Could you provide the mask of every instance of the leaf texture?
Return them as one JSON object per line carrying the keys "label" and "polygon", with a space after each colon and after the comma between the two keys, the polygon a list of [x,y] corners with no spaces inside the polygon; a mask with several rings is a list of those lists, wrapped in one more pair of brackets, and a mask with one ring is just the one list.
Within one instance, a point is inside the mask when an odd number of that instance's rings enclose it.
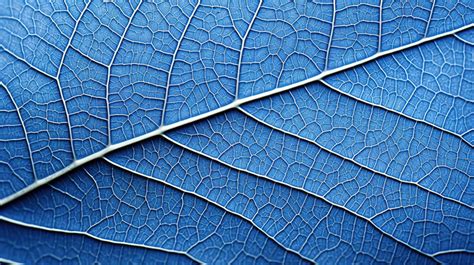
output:
{"label": "leaf texture", "polygon": [[474,2],[466,0],[406,1],[349,0],[283,1],[224,0],[132,1],[2,1],[0,8],[0,262],[52,264],[57,263],[162,263],[166,264],[219,263],[255,264],[444,263],[474,263]]}

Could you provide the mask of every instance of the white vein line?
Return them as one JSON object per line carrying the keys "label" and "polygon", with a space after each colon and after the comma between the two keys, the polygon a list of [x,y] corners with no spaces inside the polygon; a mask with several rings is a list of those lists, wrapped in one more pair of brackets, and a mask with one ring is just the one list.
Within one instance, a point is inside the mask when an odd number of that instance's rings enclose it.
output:
{"label": "white vein line", "polygon": [[429,16],[427,21],[425,30],[424,35],[425,39],[427,37],[430,25],[433,12],[435,8],[436,2],[436,0],[433,0],[429,2],[432,2],[432,6],[431,7]]}
{"label": "white vein line", "polygon": [[140,7],[143,3],[143,1],[140,1],[136,8],[131,15],[127,24],[114,52],[111,60],[109,64],[106,66],[107,68],[106,93],[105,98],[106,102],[107,116],[107,126],[108,130],[107,145],[111,145],[111,125],[110,123],[111,121],[110,116],[111,118],[110,112],[109,97],[110,83],[112,66],[115,61],[116,57],[126,35],[129,29],[133,19],[138,11]]}
{"label": "white vein line", "polygon": [[470,129],[462,134],[463,137],[468,134],[472,132],[474,132],[474,128]]}
{"label": "white vein line", "polygon": [[76,160],[76,156],[73,142],[74,138],[72,132],[72,125],[70,121],[69,113],[65,99],[63,95],[63,93],[60,80],[59,79],[66,55],[72,43],[72,41],[76,33],[81,20],[83,16],[86,12],[92,1],[89,1],[81,12],[77,20],[71,35],[65,48],[59,64],[59,66],[56,77],[55,78],[61,98],[65,111],[68,129],[70,137],[69,142],[70,142],[73,159],[74,160]]}
{"label": "white vein line", "polygon": [[294,254],[298,256],[302,259],[309,262],[313,263],[315,262],[296,251],[291,249],[290,249],[283,245],[273,237],[263,230],[257,225],[254,222],[254,221],[243,215],[239,213],[231,211],[224,206],[218,203],[211,200],[204,196],[182,188],[178,186],[176,186],[161,179],[150,176],[140,172],[135,171],[131,169],[116,163],[108,158],[104,157],[103,160],[104,160],[113,166],[125,171],[153,181],[157,182],[186,194],[196,197],[223,210],[226,213],[233,215],[242,219],[246,221],[252,225],[255,229],[262,233],[268,238],[285,250]]}
{"label": "white vein line", "polygon": [[[192,245],[188,247],[187,252],[192,252],[201,245],[209,239],[216,235],[218,235],[217,232],[220,226],[216,226],[208,235],[202,238],[195,241]],[[177,215],[178,219],[177,223],[179,223],[182,213],[184,206],[184,199],[182,199],[181,202],[181,206],[180,211]],[[223,220],[228,214],[224,212],[224,214],[219,217],[219,225],[223,224]],[[206,203],[206,207],[205,208],[202,212],[204,212],[208,210],[211,206],[209,203]],[[233,259],[238,258],[239,255],[235,255]],[[200,221],[203,217],[202,214],[199,218]],[[175,234],[177,238],[178,233],[178,229]],[[248,233],[252,232],[250,228],[247,232]],[[185,197],[182,193],[181,198]],[[227,263],[232,265],[232,262]],[[246,242],[248,240],[246,240],[242,242]],[[241,252],[243,251],[245,250],[241,250]]]}
{"label": "white vein line", "polygon": [[56,80],[56,76],[54,76],[38,68],[24,59],[19,56],[12,51],[8,49],[4,46],[0,44],[0,49],[1,49],[11,56],[15,58],[17,60],[25,64],[32,69],[40,74],[41,74],[51,79]]}
{"label": "white vein line", "polygon": [[[20,110],[13,97],[5,84],[4,85],[2,81],[0,81],[0,87],[3,87],[5,90],[15,108],[19,121],[25,136],[25,139],[29,154],[31,166],[32,168],[32,172],[35,182],[37,179],[37,177],[33,159],[33,153],[30,146],[29,141],[27,130],[21,115]],[[20,179],[25,185],[26,186],[28,185],[25,181],[24,179],[20,178]]]}
{"label": "white vein line", "polygon": [[5,258],[1,258],[0,256],[0,264],[6,264],[13,265],[24,264],[22,263],[21,263],[11,260]]}
{"label": "white vein line", "polygon": [[[442,198],[464,206],[470,209],[474,209],[474,206],[469,205],[461,201],[457,201],[456,199],[452,198],[431,190],[423,186],[417,182],[409,181],[405,180],[392,176],[388,174],[369,167],[357,161],[352,158],[346,157],[322,145],[315,141],[306,138],[299,135],[276,127],[256,117],[242,108],[238,107],[237,109],[250,118],[254,120],[258,123],[261,123],[269,128],[282,133],[288,135],[292,136],[302,141],[312,144],[325,151],[331,154],[344,160],[354,164],[359,167],[368,171],[374,173],[401,183],[409,185],[413,185],[427,192],[438,196]],[[425,177],[423,175],[422,179]]]}
{"label": "white vein line", "polygon": [[241,66],[245,45],[246,41],[249,34],[261,8],[263,2],[264,1],[260,0],[258,5],[255,11],[255,13],[250,22],[247,30],[241,41],[241,47],[238,61],[237,66],[237,74],[236,83],[235,96],[235,100],[238,100],[239,96],[239,90],[240,76]]}
{"label": "white vein line", "polygon": [[248,174],[258,178],[265,179],[278,184],[286,187],[292,189],[299,191],[314,197],[323,201],[332,206],[342,210],[351,214],[358,218],[364,220],[371,225],[378,231],[382,234],[392,239],[400,244],[405,246],[420,254],[434,259],[433,255],[423,252],[423,251],[412,246],[407,243],[400,240],[394,236],[386,232],[380,228],[374,223],[372,219],[366,217],[350,209],[346,208],[342,205],[337,204],[329,200],[323,196],[300,187],[277,180],[270,177],[253,172],[243,169],[237,167],[222,161],[216,158],[206,154],[193,149],[176,141],[163,133],[162,137],[185,150],[198,155],[202,156],[215,162],[228,167],[234,170]]}
{"label": "white vein line", "polygon": [[416,123],[421,123],[433,128],[437,129],[443,132],[454,136],[458,138],[463,142],[470,146],[470,147],[474,147],[474,144],[469,143],[462,135],[439,126],[435,124],[432,124],[424,120],[413,117],[406,114],[379,104],[376,104],[357,97],[351,94],[341,90],[334,87],[323,79],[318,82],[320,82],[330,89],[334,91],[350,98],[360,103],[368,105],[372,107],[379,108],[391,113],[401,116],[405,118],[413,121]]}
{"label": "white vein line", "polygon": [[382,28],[383,20],[382,22],[383,16],[383,0],[380,0],[379,13],[379,26],[378,46],[378,52],[382,51],[381,50],[382,38]]}
{"label": "white vein line", "polygon": [[331,48],[333,36],[335,30],[336,22],[336,0],[333,0],[332,5],[333,12],[332,13],[332,20],[329,38],[328,45],[326,53],[325,64],[324,69],[327,70],[329,66],[329,56]]}
{"label": "white vein line", "polygon": [[183,30],[183,32],[178,41],[175,52],[173,54],[171,64],[168,73],[166,87],[164,101],[162,110],[162,114],[160,126],[162,127],[164,125],[165,115],[167,104],[170,87],[171,81],[172,72],[176,59],[179,49],[183,40],[184,39],[193,18],[197,10],[201,3],[201,0],[198,0],[192,12],[189,17],[187,22]]}
{"label": "white vein line", "polygon": [[474,254],[474,250],[462,249],[451,249],[449,250],[445,250],[434,253],[433,256],[437,256],[441,255],[450,254],[465,253]]}
{"label": "white vein line", "polygon": [[96,64],[105,68],[107,68],[107,65],[93,58],[92,58],[77,48],[73,46],[71,46],[68,48],[74,51],[82,56],[88,60]]}
{"label": "white vein line", "polygon": [[86,163],[101,157],[110,152],[153,137],[160,135],[169,130],[180,127],[211,116],[236,108],[240,105],[293,89],[319,80],[330,75],[355,67],[384,56],[413,47],[451,35],[469,28],[474,27],[474,22],[472,24],[441,34],[420,40],[416,42],[393,49],[384,51],[359,61],[323,72],[311,78],[283,87],[278,88],[255,95],[233,101],[234,102],[211,111],[189,118],[180,121],[172,124],[162,126],[155,130],[120,143],[110,145],[98,152],[78,160],[74,160],[71,164],[60,170],[34,183],[27,187],[0,200],[0,206],[4,205],[41,186],[61,176]]}
{"label": "white vein line", "polygon": [[462,42],[468,45],[474,46],[474,42],[472,42],[463,38],[457,34],[454,34],[454,35],[456,38],[457,39]]}
{"label": "white vein line", "polygon": [[44,231],[76,235],[83,236],[93,239],[100,242],[108,243],[116,245],[121,245],[129,247],[136,247],[143,248],[151,250],[156,250],[173,254],[184,255],[194,261],[198,263],[203,264],[203,262],[199,260],[185,252],[176,250],[162,248],[148,245],[132,243],[127,242],[127,243],[112,240],[99,237],[86,232],[80,231],[73,231],[61,229],[46,227],[28,223],[20,221],[1,215],[0,216],[0,220],[13,224],[18,225],[24,227],[31,228]]}

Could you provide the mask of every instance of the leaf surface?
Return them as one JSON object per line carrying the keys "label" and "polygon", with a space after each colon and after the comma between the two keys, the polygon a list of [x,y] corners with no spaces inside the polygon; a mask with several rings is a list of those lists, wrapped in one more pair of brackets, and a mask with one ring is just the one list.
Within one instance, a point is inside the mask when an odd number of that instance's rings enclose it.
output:
{"label": "leaf surface", "polygon": [[457,263],[474,262],[474,4],[470,1],[325,1],[123,1],[1,2],[0,21],[0,234],[0,258],[6,261],[33,263],[151,262],[176,263]]}

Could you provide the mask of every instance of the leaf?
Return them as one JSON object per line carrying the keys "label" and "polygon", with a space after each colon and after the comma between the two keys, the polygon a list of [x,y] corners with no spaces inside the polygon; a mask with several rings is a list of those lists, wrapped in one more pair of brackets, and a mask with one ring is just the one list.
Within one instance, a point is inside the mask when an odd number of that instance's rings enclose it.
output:
{"label": "leaf", "polygon": [[0,223],[0,262],[48,263],[331,263],[474,263],[474,4],[470,1],[281,1],[112,1],[72,2],[0,2]]}

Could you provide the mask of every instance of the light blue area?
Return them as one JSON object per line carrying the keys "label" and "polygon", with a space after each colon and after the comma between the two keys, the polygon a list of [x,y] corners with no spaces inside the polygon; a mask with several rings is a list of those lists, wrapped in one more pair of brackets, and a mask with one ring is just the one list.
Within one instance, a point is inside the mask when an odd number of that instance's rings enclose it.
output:
{"label": "light blue area", "polygon": [[[46,177],[64,168],[72,162],[72,148],[69,139],[70,137],[65,110],[56,81],[44,74],[31,69],[28,65],[18,60],[4,49],[0,49],[0,80],[8,90],[17,106],[29,140],[30,148],[35,171],[38,179]],[[18,134],[14,131],[10,131],[7,139],[2,137],[2,141],[11,138],[25,137]],[[18,145],[18,148],[22,148],[22,156],[28,156],[29,150],[23,145]],[[9,101],[4,92],[1,100]],[[9,164],[11,160],[1,161],[4,163]],[[11,179],[17,178],[12,174]],[[28,178],[26,174],[24,178]]]}
{"label": "light blue area", "polygon": [[161,124],[163,113],[164,103],[173,56],[177,51],[178,42],[181,37],[196,4],[180,1],[176,4],[167,1],[155,2],[149,2],[143,3],[133,19],[111,68],[111,72],[109,89],[111,133],[111,139],[114,144],[142,135],[158,128]]}
{"label": "light blue area", "polygon": [[292,2],[282,1],[264,1],[256,19],[248,35],[243,52],[239,79],[239,98],[243,98],[297,82],[316,75],[324,70],[332,21],[332,6],[331,1],[320,1],[316,2],[296,1]]}
{"label": "light blue area", "polygon": [[472,24],[474,21],[474,2],[469,0],[460,0],[456,1],[448,0],[435,0],[435,5],[429,24],[430,26],[428,32],[428,36],[433,36],[450,30],[456,28],[466,25]]}
{"label": "light blue area", "polygon": [[380,12],[379,1],[375,0],[348,0],[346,1],[336,1],[335,19],[332,31],[332,38],[330,44],[329,58],[327,68],[336,68],[368,57],[375,54],[378,50],[379,36]]}
{"label": "light blue area", "polygon": [[[31,184],[34,180],[33,166],[32,164],[30,152],[25,152],[28,148],[27,138],[24,131],[24,127],[18,113],[18,110],[7,91],[8,91],[4,85],[0,85],[0,114],[2,118],[0,120],[0,138],[4,140],[0,148],[0,176],[0,197],[5,197]],[[3,162],[4,161],[9,161],[9,163]]]}
{"label": "light blue area", "polygon": [[233,102],[235,98],[239,58],[243,39],[241,23],[235,26],[232,19],[237,16],[236,12],[242,12],[241,18],[251,18],[256,7],[255,0],[251,5],[245,2],[245,5],[250,8],[241,9],[233,4],[229,5],[226,1],[211,1],[207,3],[202,3],[197,9],[180,44],[172,70],[165,115],[165,124],[169,124],[208,112]]}
{"label": "light blue area", "polygon": [[[440,127],[457,134],[462,135],[474,128],[474,62],[473,58],[474,46],[465,43],[454,37],[448,37],[373,61],[358,67],[325,78],[325,81],[335,88],[375,105],[379,105]],[[474,139],[471,135],[465,139],[472,144]]]}
{"label": "light blue area", "polygon": [[388,1],[383,1],[382,22],[382,33],[380,46],[381,50],[388,50],[417,41],[425,37],[428,31],[428,23],[433,13],[433,5],[435,1],[426,1],[422,0],[410,1],[405,1],[392,0]]}
{"label": "light blue area", "polygon": [[131,17],[138,5],[137,0],[129,1],[119,0],[117,1],[92,1],[88,8],[84,13],[82,18],[79,22],[77,29],[72,39],[72,46],[78,49],[84,54],[92,59],[100,62],[104,64],[110,64],[116,49],[120,44],[120,40],[126,29]]}
{"label": "light blue area", "polygon": [[72,129],[72,136],[75,156],[79,159],[95,153],[103,149],[107,144],[107,137],[108,133],[107,128],[107,111],[106,92],[107,72],[106,68],[82,56],[77,52],[71,49],[67,52],[65,61],[59,79],[70,121],[70,125]]}
{"label": "light blue area", "polygon": [[0,11],[0,44],[43,71],[53,75],[57,74],[61,60],[62,55],[66,48],[73,31],[75,24],[86,5],[83,1],[74,1],[68,0],[66,1],[2,1]]}

